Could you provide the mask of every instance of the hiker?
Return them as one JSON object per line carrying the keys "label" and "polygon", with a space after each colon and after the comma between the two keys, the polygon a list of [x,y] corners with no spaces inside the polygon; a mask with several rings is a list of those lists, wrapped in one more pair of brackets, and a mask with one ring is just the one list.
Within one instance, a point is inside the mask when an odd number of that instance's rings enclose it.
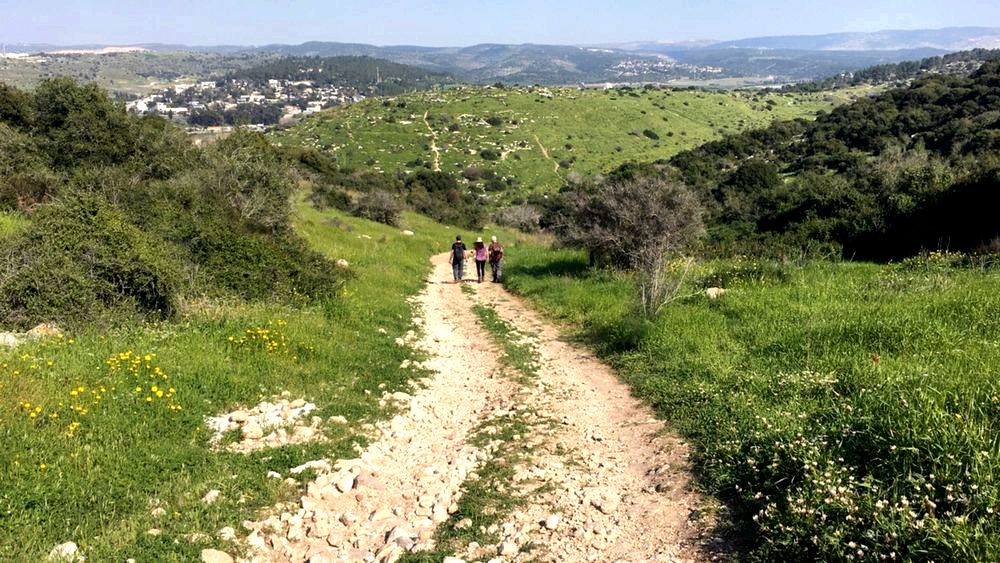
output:
{"label": "hiker", "polygon": [[454,281],[457,283],[462,281],[464,274],[464,266],[466,254],[466,247],[462,241],[461,235],[457,235],[451,249],[450,262],[453,268]]}
{"label": "hiker", "polygon": [[502,264],[504,253],[503,247],[498,241],[496,236],[492,236],[488,251],[488,259],[491,265],[492,273],[492,280],[495,284],[501,282],[502,278]]}
{"label": "hiker", "polygon": [[482,238],[478,237],[474,244],[474,258],[475,260],[478,283],[482,283],[485,277],[485,268],[488,256],[487,248]]}

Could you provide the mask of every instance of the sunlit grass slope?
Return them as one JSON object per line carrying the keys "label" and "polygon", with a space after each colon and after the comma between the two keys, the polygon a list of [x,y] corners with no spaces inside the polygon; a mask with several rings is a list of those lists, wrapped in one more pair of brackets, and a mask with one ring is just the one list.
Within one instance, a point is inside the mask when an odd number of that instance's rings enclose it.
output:
{"label": "sunlit grass slope", "polygon": [[613,90],[585,90],[570,88],[504,88],[463,87],[444,91],[419,93],[387,99],[373,99],[313,116],[275,138],[279,143],[315,147],[335,154],[342,166],[373,168],[390,173],[425,165],[460,174],[471,166],[494,171],[503,178],[513,178],[523,187],[506,191],[509,197],[557,189],[570,171],[592,174],[607,172],[626,161],[650,161],[665,158],[726,134],[765,126],[775,119],[811,118],[818,112],[865,93],[862,89],[816,94],[789,94],[746,92],[711,92],[649,89]]}

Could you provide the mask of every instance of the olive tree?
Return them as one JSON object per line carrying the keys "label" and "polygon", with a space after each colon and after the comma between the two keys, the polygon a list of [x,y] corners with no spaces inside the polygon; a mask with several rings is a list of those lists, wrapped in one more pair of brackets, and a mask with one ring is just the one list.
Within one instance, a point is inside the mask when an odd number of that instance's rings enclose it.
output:
{"label": "olive tree", "polygon": [[554,210],[553,229],[562,245],[586,249],[592,265],[606,265],[636,271],[639,292],[638,299],[642,313],[652,316],[666,303],[675,297],[691,267],[691,261],[683,258],[684,251],[703,235],[702,207],[695,195],[682,184],[657,176],[643,175],[627,178],[614,178],[601,182],[580,183],[563,192]]}

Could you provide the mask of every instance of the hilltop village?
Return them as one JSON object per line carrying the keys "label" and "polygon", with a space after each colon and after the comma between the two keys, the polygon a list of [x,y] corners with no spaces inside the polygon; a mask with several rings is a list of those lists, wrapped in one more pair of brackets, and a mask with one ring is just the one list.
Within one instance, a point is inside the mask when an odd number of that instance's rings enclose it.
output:
{"label": "hilltop village", "polygon": [[130,112],[141,115],[159,115],[196,128],[220,127],[238,125],[261,130],[280,123],[290,123],[300,116],[315,113],[327,108],[358,102],[366,98],[357,88],[317,85],[311,80],[284,80],[270,79],[265,81],[230,79],[187,83],[177,83],[162,91],[128,100],[125,105]]}

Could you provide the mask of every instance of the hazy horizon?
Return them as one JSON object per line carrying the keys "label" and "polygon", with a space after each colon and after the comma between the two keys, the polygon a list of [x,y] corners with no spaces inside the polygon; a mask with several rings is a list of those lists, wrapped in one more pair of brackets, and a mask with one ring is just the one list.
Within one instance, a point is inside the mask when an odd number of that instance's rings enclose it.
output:
{"label": "hazy horizon", "polygon": [[248,0],[243,2],[182,0],[166,7],[150,1],[94,0],[69,6],[53,0],[7,0],[0,26],[0,43],[70,45],[90,44],[123,45],[158,43],[196,46],[290,44],[314,41],[438,47],[458,47],[482,43],[582,45],[645,41],[678,42],[708,40],[723,41],[755,37],[967,27],[1000,26],[1000,3],[985,6],[975,1],[957,0],[946,5],[928,0],[876,2],[853,0],[809,6],[789,0],[764,0],[752,4],[721,0],[656,2],[652,0],[630,0],[611,6],[603,2],[558,0],[542,3],[515,0],[501,4],[478,0],[417,1],[375,0],[364,5],[333,5],[317,0],[308,0],[282,7],[263,0]]}

